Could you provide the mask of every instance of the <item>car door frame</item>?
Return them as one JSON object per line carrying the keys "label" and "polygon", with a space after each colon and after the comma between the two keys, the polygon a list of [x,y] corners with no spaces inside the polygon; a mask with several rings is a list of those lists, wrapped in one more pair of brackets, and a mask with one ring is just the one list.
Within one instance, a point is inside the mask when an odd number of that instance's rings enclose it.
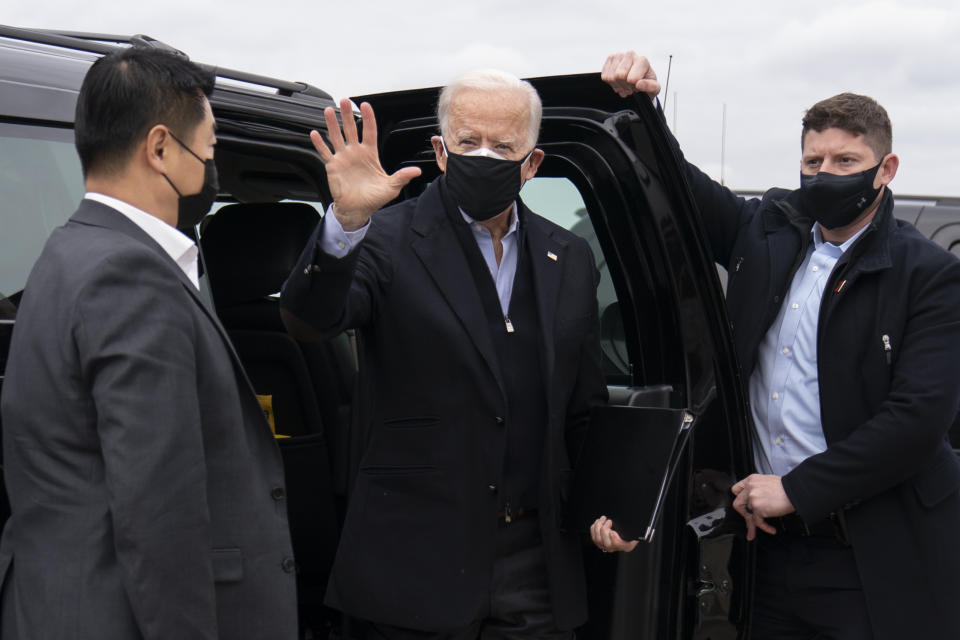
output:
{"label": "car door frame", "polygon": [[[752,458],[747,403],[720,288],[699,215],[661,113],[646,97],[620,99],[594,74],[530,79],[540,95],[544,106],[539,147],[547,154],[538,174],[571,179],[584,198],[617,291],[632,368],[626,390],[670,385],[669,407],[686,409],[695,419],[692,438],[679,459],[677,472],[665,491],[657,536],[633,553],[604,559],[587,553],[588,582],[593,579],[591,608],[609,607],[609,616],[596,615],[578,637],[683,638],[748,637],[752,553],[742,537],[742,522],[730,508],[729,484],[750,471]],[[357,97],[354,102],[370,101],[376,111],[381,162],[388,173],[409,165],[420,167],[424,177],[406,188],[400,198],[415,196],[438,171],[429,139],[438,130],[434,111],[439,90],[435,88]],[[704,446],[725,451],[720,470],[704,468],[697,459]],[[714,424],[703,446],[698,445],[701,418]],[[709,488],[714,503],[705,502],[701,488]]]}

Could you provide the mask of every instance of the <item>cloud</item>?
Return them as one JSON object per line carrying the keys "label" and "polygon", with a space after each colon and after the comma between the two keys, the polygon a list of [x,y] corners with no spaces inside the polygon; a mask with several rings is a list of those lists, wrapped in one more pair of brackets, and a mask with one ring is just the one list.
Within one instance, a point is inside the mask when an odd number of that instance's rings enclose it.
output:
{"label": "cloud", "polygon": [[719,177],[722,104],[727,103],[726,160],[724,170],[729,185],[753,189],[797,183],[800,120],[805,108],[824,97],[848,89],[875,96],[889,111],[894,124],[895,147],[905,158],[896,182],[899,191],[960,195],[960,135],[956,107],[960,100],[960,10],[955,1],[884,0],[803,5],[754,0],[643,2],[632,0],[558,0],[524,4],[509,0],[404,0],[369,0],[365,3],[237,0],[225,6],[175,0],[157,4],[129,4],[122,10],[108,0],[46,0],[41,3],[15,3],[4,9],[3,21],[14,25],[120,33],[146,33],[180,48],[196,60],[319,86],[337,97],[442,84],[458,73],[474,67],[501,67],[524,77],[598,71],[607,54],[632,48],[648,56],[665,82],[668,56],[674,54],[666,117],[672,122],[675,101],[679,138],[688,157]]}

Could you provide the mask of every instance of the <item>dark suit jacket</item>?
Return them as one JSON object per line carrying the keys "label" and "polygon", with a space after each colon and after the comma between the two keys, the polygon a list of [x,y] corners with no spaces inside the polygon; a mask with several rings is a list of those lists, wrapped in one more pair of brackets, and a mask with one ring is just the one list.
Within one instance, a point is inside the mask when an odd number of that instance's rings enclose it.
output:
{"label": "dark suit jacket", "polygon": [[[341,260],[328,257],[317,246],[319,226],[283,290],[282,301],[291,331],[300,332],[300,319],[328,336],[350,327],[359,327],[362,353],[359,427],[370,434],[352,495],[328,593],[328,602],[351,615],[386,624],[425,630],[453,629],[473,621],[490,586],[499,499],[492,489],[500,482],[504,455],[504,424],[510,424],[505,391],[484,310],[466,258],[442,203],[440,178],[420,196],[375,213],[362,246]],[[548,418],[541,470],[539,514],[554,610],[560,627],[571,628],[586,619],[585,594],[579,537],[559,529],[574,454],[581,440],[591,406],[605,401],[606,391],[600,361],[596,291],[598,274],[587,242],[520,206],[530,253],[543,340]]]}
{"label": "dark suit jacket", "polygon": [[65,226],[54,230],[29,278],[18,314],[3,390],[4,468],[13,511],[0,544],[0,583],[6,574],[1,613],[7,634],[2,640],[37,639],[293,639],[297,628],[295,586],[286,513],[282,464],[275,441],[222,327],[181,270],[146,233],[116,210],[86,199]]}
{"label": "dark suit jacket", "polygon": [[[828,449],[807,459],[782,478],[785,490],[802,519],[815,523],[834,511],[844,513],[876,639],[929,638],[960,638],[960,543],[960,467],[946,436],[960,405],[960,261],[893,216],[893,198],[888,189],[872,224],[837,263],[822,299],[818,332],[818,369],[822,425]],[[774,188],[761,199],[740,199],[688,164],[687,174],[705,223],[715,259],[728,268],[727,306],[745,382],[755,367],[759,345],[776,317],[809,241],[812,221],[803,215],[794,192]]]}

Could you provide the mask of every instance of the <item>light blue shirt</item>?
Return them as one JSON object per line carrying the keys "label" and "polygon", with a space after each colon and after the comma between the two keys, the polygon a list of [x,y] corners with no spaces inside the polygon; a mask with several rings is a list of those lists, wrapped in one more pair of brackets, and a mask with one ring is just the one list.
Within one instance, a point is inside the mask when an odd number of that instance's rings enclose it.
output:
{"label": "light blue shirt", "polygon": [[507,232],[501,240],[503,252],[499,266],[497,264],[492,235],[488,229],[473,219],[461,210],[460,213],[471,229],[494,281],[504,316],[508,317],[509,309],[518,261],[518,219],[515,203],[510,215],[511,221]]}
{"label": "light blue shirt", "polygon": [[322,221],[323,227],[320,240],[320,249],[326,254],[336,258],[343,258],[353,250],[364,238],[369,228],[369,222],[359,229],[352,231],[345,231],[333,211],[333,203],[327,209]]}
{"label": "light blue shirt", "polygon": [[[515,202],[511,214],[511,221],[507,232],[501,240],[503,251],[500,264],[497,264],[492,235],[488,229],[460,210],[461,215],[470,227],[495,284],[504,317],[508,315],[518,260],[518,217]],[[331,204],[323,220],[324,227],[321,235],[320,246],[321,250],[328,255],[338,258],[344,257],[363,240],[369,228],[369,223],[356,231],[345,231],[333,213]]]}
{"label": "light blue shirt", "polygon": [[827,447],[821,424],[817,355],[817,338],[820,307],[825,287],[838,260],[858,239],[867,226],[839,246],[824,241],[818,224],[812,229],[813,240],[801,265],[795,275],[777,317],[768,331],[758,350],[757,364],[751,376],[749,386],[752,414],[755,425],[755,462],[759,472],[783,476],[808,457],[824,451]]}

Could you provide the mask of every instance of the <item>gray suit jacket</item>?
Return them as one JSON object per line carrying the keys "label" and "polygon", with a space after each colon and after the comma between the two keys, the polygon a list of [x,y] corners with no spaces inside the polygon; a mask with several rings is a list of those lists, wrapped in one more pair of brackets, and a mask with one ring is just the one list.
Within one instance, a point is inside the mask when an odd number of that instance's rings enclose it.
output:
{"label": "gray suit jacket", "polygon": [[18,314],[2,395],[5,477],[13,512],[0,541],[0,586],[6,581],[0,602],[1,639],[248,639],[281,640],[295,637],[297,625],[294,568],[286,514],[283,468],[278,448],[224,330],[180,269],[146,233],[114,209],[86,199],[66,225],[54,231],[30,275]]}

